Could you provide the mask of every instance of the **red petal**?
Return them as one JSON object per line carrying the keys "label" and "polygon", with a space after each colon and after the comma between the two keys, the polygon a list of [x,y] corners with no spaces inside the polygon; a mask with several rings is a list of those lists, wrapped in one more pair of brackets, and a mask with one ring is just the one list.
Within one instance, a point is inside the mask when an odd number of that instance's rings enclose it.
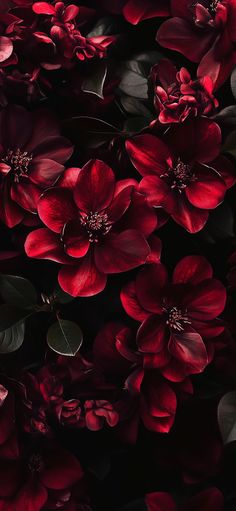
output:
{"label": "red petal", "polygon": [[133,188],[132,186],[127,186],[129,187],[125,188],[119,193],[116,196],[113,200],[111,204],[107,209],[106,212],[108,215],[109,221],[114,222],[118,221],[124,214],[128,207],[129,207],[131,200],[131,196]]}
{"label": "red petal", "polygon": [[151,313],[162,313],[162,306],[161,302],[162,298],[162,288],[167,284],[168,280],[168,276],[166,268],[161,264],[152,264],[147,266],[146,266],[138,273],[136,281],[136,290],[137,298],[142,307],[147,311]]}
{"label": "red petal", "polygon": [[61,175],[64,169],[64,166],[57,162],[49,159],[39,159],[37,158],[33,160],[30,172],[30,180],[42,188],[46,188],[53,185]]}
{"label": "red petal", "polygon": [[236,180],[236,173],[235,168],[233,164],[229,159],[222,155],[220,155],[217,159],[212,162],[211,161],[211,166],[218,172],[225,182],[227,189],[231,187],[235,184]]}
{"label": "red petal", "polygon": [[70,167],[72,168],[65,169],[58,183],[58,186],[69,189],[73,191],[74,188],[76,183],[81,169],[76,167]]}
{"label": "red petal", "polygon": [[112,234],[104,238],[104,242],[95,246],[95,259],[97,267],[103,272],[107,274],[112,273],[117,273],[127,271],[145,263],[146,259],[150,252],[149,246],[141,233],[135,230],[127,230],[117,234]]}
{"label": "red petal", "polygon": [[19,205],[14,202],[11,198],[10,194],[10,190],[9,192],[8,189],[7,183],[1,193],[0,210],[0,218],[7,226],[11,228],[18,224],[23,220],[24,216],[24,212],[20,207]]}
{"label": "red petal", "polygon": [[81,8],[75,5],[71,4],[66,7],[64,12],[63,15],[63,21],[64,23],[70,21],[74,20],[78,15]]}
{"label": "red petal", "polygon": [[45,159],[54,160],[57,162],[62,164],[70,158],[73,153],[73,147],[71,143],[67,138],[56,135],[49,136],[44,140],[38,144],[34,151],[34,156],[37,160],[41,159]]}
{"label": "red petal", "polygon": [[162,179],[157,176],[151,176],[151,175],[143,178],[140,183],[139,191],[147,196],[147,199],[150,204],[155,207],[163,207],[170,214],[173,210],[176,202],[174,194],[171,189],[169,185]]}
{"label": "red petal", "polygon": [[157,216],[156,212],[148,203],[147,198],[138,192],[134,191],[132,195],[132,200],[129,208],[126,213],[124,217],[124,228],[135,229],[143,233],[145,237],[150,235],[156,229],[157,225]]}
{"label": "red petal", "polygon": [[59,233],[62,231],[64,225],[69,221],[77,217],[78,212],[73,200],[72,194],[69,190],[61,188],[53,188],[46,191],[41,197],[38,204],[38,213],[41,219],[46,226],[53,231]]}
{"label": "red petal", "polygon": [[17,105],[9,105],[0,112],[1,137],[1,143],[3,143],[5,148],[9,148],[12,150],[23,149],[26,144],[30,138],[32,134],[32,119],[30,113],[22,107]]}
{"label": "red petal", "polygon": [[102,291],[105,287],[107,278],[105,274],[99,271],[96,267],[94,261],[93,256],[90,250],[87,255],[79,263],[74,266],[67,266],[62,268],[59,273],[58,277],[59,283],[63,290],[69,294],[73,296],[92,296],[97,294]]}
{"label": "red petal", "polygon": [[13,44],[11,40],[7,37],[1,36],[0,39],[0,62],[3,62],[8,59],[11,55],[13,51]]}
{"label": "red petal", "polygon": [[15,500],[15,504],[16,505],[12,504],[12,509],[17,509],[17,511],[41,511],[47,501],[48,494],[46,488],[36,480],[32,479],[32,481],[27,482],[19,492]]}
{"label": "red petal", "polygon": [[224,507],[224,498],[221,492],[216,488],[212,487],[200,492],[200,493],[193,497],[184,504],[182,511],[223,511]]}
{"label": "red petal", "polygon": [[147,511],[177,511],[177,508],[175,503],[172,497],[167,493],[160,492],[156,492],[154,493],[146,494],[145,501],[147,507]]}
{"label": "red petal", "polygon": [[149,313],[149,312],[145,311],[140,304],[137,299],[135,282],[131,282],[124,287],[121,292],[120,298],[123,306],[128,315],[137,320],[141,322],[142,321],[148,317]]}
{"label": "red petal", "polygon": [[143,20],[148,19],[159,16],[167,16],[170,14],[169,10],[169,6],[167,5],[166,0],[158,0],[158,5],[156,5],[156,2],[152,0],[145,0],[145,5],[143,0],[128,0],[128,2],[124,8],[123,13],[126,19],[131,23],[135,25]]}
{"label": "red petal", "polygon": [[107,208],[110,204],[114,195],[115,179],[114,174],[110,167],[100,160],[90,160],[81,170],[78,177],[74,193],[74,199],[79,209],[86,212],[98,212]]}
{"label": "red petal", "polygon": [[146,319],[142,324],[139,329],[137,335],[137,342],[139,349],[142,353],[149,353],[156,354],[160,352],[167,347],[169,336],[169,330],[165,323],[162,316],[155,315],[153,314]]}
{"label": "red petal", "polygon": [[130,330],[120,323],[111,322],[105,325],[100,331],[96,337],[93,346],[93,354],[98,365],[102,370],[108,373],[122,373],[129,368],[130,364],[126,359],[122,357],[120,353],[116,347],[116,336],[122,331],[122,339],[125,333],[129,340]]}
{"label": "red petal", "polygon": [[33,213],[37,213],[37,205],[41,194],[41,190],[35,185],[26,179],[21,179],[20,183],[13,183],[11,190],[11,198],[17,203],[24,209]]}
{"label": "red petal", "polygon": [[195,319],[204,321],[214,319],[224,310],[226,301],[226,291],[223,285],[218,280],[214,279],[210,279],[199,284],[190,294],[186,296],[185,302],[188,310],[188,315]]}
{"label": "red petal", "polygon": [[42,473],[40,478],[43,484],[48,488],[54,490],[60,490],[64,489],[69,488],[81,479],[83,475],[82,469],[80,464],[78,460],[72,454],[65,450],[59,449],[46,450],[44,456],[45,463],[45,467]]}
{"label": "red petal", "polygon": [[226,186],[224,181],[214,170],[202,165],[195,165],[194,167],[196,170],[196,176],[197,180],[190,183],[187,187],[185,191],[187,197],[190,203],[194,206],[203,209],[213,209],[217,207],[223,200],[226,192]]}
{"label": "red petal", "polygon": [[32,7],[34,12],[37,14],[55,15],[56,13],[55,7],[50,4],[47,2],[35,2]]}
{"label": "red petal", "polygon": [[184,331],[178,333],[173,331],[171,333],[168,346],[170,353],[178,360],[187,365],[186,374],[193,374],[202,372],[206,366],[208,362],[208,358],[206,348],[201,336],[190,327],[186,327]]}
{"label": "red petal", "polygon": [[197,284],[207,279],[212,278],[213,271],[211,266],[205,257],[200,256],[196,256],[186,256],[176,265],[173,276],[173,283],[186,283],[188,282],[192,284]]}
{"label": "red petal", "polygon": [[167,160],[170,156],[170,151],[166,144],[156,137],[148,134],[139,135],[131,139],[126,141],[126,149],[129,156],[134,166],[142,176],[157,174],[159,175],[164,174],[167,169]]}
{"label": "red petal", "polygon": [[174,211],[172,212],[172,216],[175,221],[191,233],[194,233],[199,231],[203,228],[207,221],[209,214],[208,210],[200,209],[196,208],[190,204],[183,194],[179,196],[178,200],[176,203]]}
{"label": "red petal", "polygon": [[32,232],[27,236],[25,244],[25,250],[27,255],[34,258],[41,259],[47,259],[58,262],[64,263],[68,263],[72,260],[64,253],[63,245],[60,241],[59,237],[55,234],[46,228],[41,228]]}
{"label": "red petal", "polygon": [[89,249],[90,245],[87,232],[85,230],[82,226],[80,220],[72,220],[67,223],[63,231],[63,241],[65,248],[66,253],[71,256],[77,258],[83,257],[87,253]]}

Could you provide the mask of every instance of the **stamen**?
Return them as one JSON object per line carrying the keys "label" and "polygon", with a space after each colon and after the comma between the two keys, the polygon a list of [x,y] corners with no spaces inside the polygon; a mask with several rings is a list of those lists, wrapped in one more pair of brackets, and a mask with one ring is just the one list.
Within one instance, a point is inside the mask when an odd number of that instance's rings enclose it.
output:
{"label": "stamen", "polygon": [[164,309],[168,314],[168,319],[167,317],[166,324],[171,328],[178,331],[183,331],[184,329],[184,325],[188,324],[192,324],[187,315],[187,310],[182,311],[180,308],[176,307],[172,307],[171,309],[167,311],[168,310]]}
{"label": "stamen", "polygon": [[19,182],[19,178],[23,176],[27,176],[28,172],[28,168],[30,163],[32,160],[32,155],[25,151],[20,151],[22,150],[18,149],[15,151],[8,149],[7,152],[6,156],[1,160],[5,163],[6,163],[11,166],[12,171],[14,174],[14,181]]}
{"label": "stamen", "polygon": [[81,224],[84,226],[88,233],[89,237],[89,242],[98,242],[100,235],[104,236],[104,235],[108,234],[111,229],[112,225],[112,223],[108,220],[108,216],[106,213],[90,212],[87,214],[83,214],[81,217]]}

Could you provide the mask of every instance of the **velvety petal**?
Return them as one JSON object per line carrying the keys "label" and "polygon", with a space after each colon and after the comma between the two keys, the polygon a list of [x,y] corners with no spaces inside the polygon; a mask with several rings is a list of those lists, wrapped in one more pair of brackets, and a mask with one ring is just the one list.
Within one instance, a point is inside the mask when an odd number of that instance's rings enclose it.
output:
{"label": "velvety petal", "polygon": [[108,216],[109,220],[109,221],[114,222],[118,221],[124,214],[130,205],[131,201],[131,196],[133,188],[132,186],[129,186],[125,188],[118,194],[114,198],[111,204],[107,209],[106,212]]}
{"label": "velvety petal", "polygon": [[160,262],[160,260],[162,248],[162,243],[160,239],[154,234],[150,236],[149,235],[148,241],[149,247],[150,245],[151,252],[148,257],[146,262],[149,264],[161,263]]}
{"label": "velvety petal", "polygon": [[155,354],[160,352],[167,346],[169,338],[169,330],[162,316],[155,315],[153,314],[143,321],[143,322],[139,328],[137,335],[137,342],[139,349],[142,353],[151,353]]}
{"label": "velvety petal", "polygon": [[221,314],[224,309],[226,301],[226,291],[222,283],[215,279],[210,279],[199,284],[190,294],[186,296],[185,301],[188,311],[188,315],[194,319],[198,320],[203,321],[214,319],[220,314]]}
{"label": "velvety petal", "polygon": [[50,4],[47,2],[40,1],[34,3],[32,8],[35,13],[38,14],[55,15],[56,13],[55,7]]}
{"label": "velvety petal", "polygon": [[80,220],[73,220],[68,222],[63,230],[63,243],[65,248],[65,252],[72,257],[77,258],[83,257],[88,251],[90,246],[88,235],[86,231],[82,226]]}
{"label": "velvety petal", "polygon": [[134,166],[142,176],[151,175],[160,175],[165,173],[167,169],[167,160],[170,156],[170,151],[167,145],[161,140],[153,135],[147,134],[135,136],[133,139],[127,140],[125,144],[127,152]]}
{"label": "velvety petal", "polygon": [[34,157],[45,159],[55,160],[57,162],[62,164],[68,160],[71,156],[73,152],[73,147],[70,141],[64,137],[56,135],[54,136],[50,136],[36,147],[34,151]]}
{"label": "velvety petal", "polygon": [[172,497],[168,493],[160,492],[154,492],[156,493],[151,493],[147,494],[145,498],[145,502],[147,507],[147,511],[177,511],[177,507]]}
{"label": "velvety petal", "polygon": [[199,231],[203,228],[207,221],[209,214],[208,210],[200,209],[196,208],[190,204],[188,200],[183,195],[179,195],[178,201],[176,201],[175,208],[172,213],[172,216],[175,221],[191,233],[194,233]]}
{"label": "velvety petal", "polygon": [[73,190],[77,181],[77,179],[81,169],[76,167],[71,167],[67,169],[65,169],[65,170],[60,178],[60,179],[57,184],[59,187],[66,188],[72,190]]}
{"label": "velvety petal", "polygon": [[157,40],[160,45],[172,50],[178,51],[193,62],[200,62],[201,59],[207,51],[215,37],[214,31],[206,31],[195,29],[193,25],[184,19],[178,17],[174,17],[164,22],[158,31],[157,36]]}
{"label": "velvety petal", "polygon": [[124,308],[128,315],[140,322],[147,318],[150,313],[144,310],[140,304],[137,298],[136,290],[136,286],[135,282],[131,282],[131,283],[126,284],[122,290],[120,296],[122,304]]}
{"label": "velvety petal", "polygon": [[32,481],[27,482],[19,492],[14,500],[15,500],[15,503],[12,503],[12,510],[17,509],[17,511],[40,511],[44,506],[47,500],[48,494],[46,488],[36,480],[32,479]]}
{"label": "velvety petal", "polygon": [[25,149],[29,152],[37,151],[37,147],[45,141],[50,137],[59,136],[59,125],[57,120],[54,116],[51,111],[42,108],[34,110],[32,113],[33,129],[32,134],[27,145]]}
{"label": "velvety petal", "polygon": [[181,511],[223,511],[224,507],[224,498],[222,494],[219,489],[213,487],[202,491],[193,497],[188,500],[182,507]]}
{"label": "velvety petal", "polygon": [[41,197],[38,204],[38,213],[41,219],[46,226],[53,231],[59,233],[61,232],[64,225],[69,221],[77,217],[78,216],[78,212],[71,193],[69,190],[61,188],[53,188],[46,191]]}
{"label": "velvety petal", "polygon": [[175,206],[176,199],[170,187],[164,180],[157,176],[151,176],[151,175],[143,178],[140,183],[139,188],[140,193],[142,193],[147,196],[147,199],[150,205],[156,207],[163,207],[168,213],[172,212]]}
{"label": "velvety petal", "polygon": [[105,325],[99,332],[94,341],[93,346],[93,354],[96,362],[101,369],[107,373],[124,373],[130,367],[130,363],[119,352],[116,347],[116,337],[121,331],[123,337],[127,335],[128,341],[131,332],[128,328],[124,328],[124,324],[116,322],[112,322]]}
{"label": "velvety petal", "polygon": [[10,228],[14,227],[22,221],[24,217],[24,212],[18,204],[17,204],[11,199],[10,192],[8,189],[7,183],[6,185],[3,189],[2,193],[0,196],[1,200],[0,201],[0,217],[1,221],[7,225]]}
{"label": "velvety petal", "polygon": [[43,484],[48,488],[54,490],[60,490],[64,489],[69,488],[81,479],[83,475],[83,472],[80,464],[76,457],[67,451],[62,449],[53,449],[45,452],[44,458],[45,460],[45,468],[41,474],[40,478]]}
{"label": "velvety petal", "polygon": [[166,135],[166,140],[176,155],[182,159],[185,163],[191,163],[197,161],[203,163],[212,162],[219,154],[221,146],[221,130],[217,123],[213,122],[212,120],[205,117],[200,117],[198,118],[190,119],[181,124],[172,126]]}
{"label": "velvety petal", "polygon": [[218,172],[225,182],[227,189],[231,187],[235,184],[236,180],[236,172],[235,168],[233,164],[229,159],[222,155],[219,156],[219,157],[212,162],[211,161],[211,166]]}
{"label": "velvety petal", "polygon": [[218,336],[225,330],[225,326],[223,321],[218,318],[217,319],[208,321],[207,322],[201,321],[195,319],[191,319],[191,324],[194,329],[203,337],[208,339],[215,338]]}
{"label": "velvety petal", "polygon": [[33,213],[37,213],[37,205],[41,194],[41,190],[27,179],[23,179],[18,183],[13,183],[11,190],[11,198],[17,203],[24,209]]}
{"label": "velvety petal", "polygon": [[149,430],[157,432],[168,433],[173,425],[177,402],[176,395],[169,385],[163,381],[159,381],[158,376],[155,377],[146,374],[141,387],[142,394],[141,405],[141,416],[145,426]]}
{"label": "velvety petal", "polygon": [[37,158],[33,160],[30,171],[30,180],[36,184],[40,187],[45,188],[52,186],[55,183],[62,173],[64,169],[64,166],[57,162],[53,160],[49,159],[41,159]]}
{"label": "velvety petal", "polygon": [[144,267],[138,274],[136,280],[136,292],[137,298],[143,309],[151,313],[162,313],[162,288],[167,284],[168,280],[168,276],[166,268],[161,264],[151,264]]}
{"label": "velvety petal", "polygon": [[77,17],[80,11],[80,7],[77,6],[73,4],[71,4],[66,7],[64,12],[63,15],[63,19],[64,23],[70,21],[71,21]]}
{"label": "velvety petal", "polygon": [[95,295],[102,291],[105,287],[107,278],[105,274],[99,271],[95,265],[93,255],[90,250],[80,263],[79,261],[75,266],[66,266],[61,269],[58,276],[59,283],[63,290],[69,294],[73,296],[82,296],[86,297]]}
{"label": "velvety petal", "polygon": [[173,283],[186,283],[197,284],[207,279],[212,278],[213,272],[211,265],[205,257],[192,255],[193,256],[187,256],[180,260],[177,264],[174,271],[173,276]]}
{"label": "velvety petal", "polygon": [[118,234],[112,234],[104,238],[104,242],[100,243],[95,246],[95,261],[98,268],[103,272],[108,274],[111,273],[117,273],[127,271],[145,263],[146,259],[150,252],[149,247],[143,235],[136,230],[129,229]]}
{"label": "velvety petal", "polygon": [[143,3],[143,0],[128,0],[128,1],[123,10],[123,13],[126,19],[131,23],[135,25],[139,23],[139,22],[143,20],[148,19],[159,16],[169,16],[169,9],[166,0],[158,0],[157,4],[152,0],[145,0],[145,3]]}
{"label": "velvety petal", "polygon": [[224,181],[218,173],[204,165],[195,165],[196,175],[196,181],[190,182],[185,191],[187,197],[190,203],[194,206],[203,209],[213,209],[217,207],[223,200],[226,192],[226,186]]}
{"label": "velvety petal", "polygon": [[11,55],[13,51],[13,44],[10,38],[3,36],[1,36],[0,39],[0,62],[3,62],[8,59]]}
{"label": "velvety petal", "polygon": [[[144,234],[145,237],[153,233],[157,226],[158,221],[156,212],[149,204],[146,197],[139,193],[134,191],[132,195],[132,200],[129,208],[123,218],[123,229],[136,229]],[[119,226],[120,229],[120,223]]]}
{"label": "velvety petal", "polygon": [[31,232],[27,237],[25,244],[25,250],[27,255],[34,258],[41,259],[47,259],[58,262],[64,263],[68,263],[72,260],[64,253],[63,245],[60,240],[58,236],[46,228],[41,228]]}
{"label": "velvety petal", "polygon": [[180,332],[172,330],[169,341],[168,346],[169,350],[173,357],[190,367],[190,374],[199,373],[203,371],[207,364],[208,360],[206,348],[201,336],[190,327],[189,326],[184,329],[185,330]]}
{"label": "velvety petal", "polygon": [[74,192],[74,199],[79,209],[86,212],[98,212],[108,207],[111,203],[114,194],[115,180],[114,174],[111,168],[103,162],[99,160],[90,160],[81,170],[79,174]]}

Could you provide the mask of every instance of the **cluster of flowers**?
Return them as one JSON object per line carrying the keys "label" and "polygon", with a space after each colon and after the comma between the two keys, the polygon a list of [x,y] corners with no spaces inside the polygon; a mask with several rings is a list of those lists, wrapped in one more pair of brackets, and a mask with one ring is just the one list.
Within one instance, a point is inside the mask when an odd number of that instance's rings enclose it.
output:
{"label": "cluster of flowers", "polygon": [[[153,433],[169,433],[178,415],[177,411],[194,393],[194,376],[204,372],[208,365],[227,366],[222,353],[232,339],[225,318],[220,317],[225,310],[227,295],[225,286],[213,274],[213,269],[208,260],[198,252],[179,259],[170,279],[162,254],[161,228],[172,221],[188,236],[203,230],[211,212],[223,202],[226,193],[236,182],[234,159],[222,153],[222,131],[214,116],[218,107],[217,90],[228,78],[236,62],[236,0],[200,0],[192,3],[187,0],[100,0],[87,7],[64,3],[27,0],[3,0],[0,11],[0,222],[28,258],[53,261],[59,269],[57,282],[63,291],[75,298],[93,297],[106,289],[108,276],[133,270],[119,290],[123,313],[123,320],[109,321],[98,331],[91,348],[72,358],[51,355],[32,372],[23,369],[17,376],[0,374],[0,511],[34,511],[60,509],[64,511],[87,511],[91,509],[83,472],[77,457],[59,444],[55,431],[87,429],[94,432],[111,428],[122,442],[136,443],[140,424]],[[194,79],[185,67],[177,67],[165,57],[152,67],[149,78],[155,116],[145,130],[137,133],[116,133],[111,144],[92,150],[86,160],[82,159],[70,139],[64,135],[47,99],[60,72],[63,78],[79,73],[79,85],[89,72],[90,63],[106,59],[108,50],[116,41],[116,35],[88,35],[103,13],[123,16],[126,22],[135,25],[145,20],[160,17],[156,40],[161,46],[180,53],[198,66]],[[213,487],[196,495],[179,507],[168,493],[148,493],[145,498],[146,511],[223,510],[223,495]],[[231,256],[230,287],[236,288],[236,253]],[[116,141],[125,167],[125,178],[118,175]],[[218,448],[213,447],[213,462],[218,460]],[[38,100],[46,97],[46,106],[38,106]]]}

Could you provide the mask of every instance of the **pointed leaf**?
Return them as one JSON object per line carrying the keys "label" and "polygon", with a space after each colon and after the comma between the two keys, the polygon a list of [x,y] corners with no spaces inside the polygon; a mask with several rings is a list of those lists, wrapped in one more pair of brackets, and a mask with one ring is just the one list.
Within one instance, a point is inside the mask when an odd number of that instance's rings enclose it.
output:
{"label": "pointed leaf", "polygon": [[0,277],[0,293],[3,299],[6,303],[18,306],[22,308],[29,307],[37,303],[37,295],[36,291],[34,287],[29,280],[19,276],[8,275],[2,274]]}
{"label": "pointed leaf", "polygon": [[105,61],[103,60],[102,60],[95,63],[92,68],[89,76],[87,76],[83,82],[82,86],[82,90],[85,92],[93,94],[97,96],[102,99],[104,98],[103,94],[103,90],[105,81],[107,74],[107,66]]}
{"label": "pointed leaf", "polygon": [[236,391],[232,391],[224,395],[220,401],[218,408],[218,420],[219,426],[223,440],[224,444],[226,444],[236,440]]}
{"label": "pointed leaf", "polygon": [[15,351],[20,348],[24,340],[25,329],[25,325],[24,322],[21,322],[16,324],[1,332],[0,333],[0,353],[3,354],[10,353]]}
{"label": "pointed leaf", "polygon": [[54,351],[62,355],[71,356],[75,356],[82,344],[83,340],[83,335],[81,330],[77,324],[73,322],[66,320],[58,318],[58,322],[53,324],[49,329],[47,335],[47,342],[49,347]]}

